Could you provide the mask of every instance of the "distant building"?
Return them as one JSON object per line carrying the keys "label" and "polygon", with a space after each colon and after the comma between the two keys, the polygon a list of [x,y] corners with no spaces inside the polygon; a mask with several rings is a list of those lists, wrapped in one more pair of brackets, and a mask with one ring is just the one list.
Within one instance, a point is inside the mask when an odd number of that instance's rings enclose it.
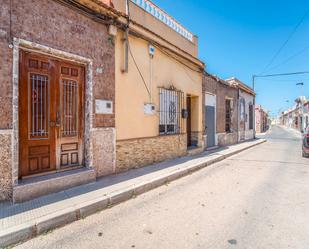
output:
{"label": "distant building", "polygon": [[249,140],[254,138],[254,106],[255,94],[254,90],[236,78],[232,78],[225,80],[231,84],[232,84],[237,86],[238,90],[238,141],[242,141]]}
{"label": "distant building", "polygon": [[255,108],[255,128],[257,133],[262,133],[268,130],[269,129],[270,121],[269,117],[268,112],[263,109],[261,105],[256,105]]}

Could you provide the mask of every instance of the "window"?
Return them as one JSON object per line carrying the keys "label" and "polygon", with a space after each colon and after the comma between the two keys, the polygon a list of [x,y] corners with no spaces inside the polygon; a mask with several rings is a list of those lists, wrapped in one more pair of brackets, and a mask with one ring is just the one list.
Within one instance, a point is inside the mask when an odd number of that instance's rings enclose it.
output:
{"label": "window", "polygon": [[232,109],[231,111],[232,100],[228,99],[227,98],[225,102],[226,114],[225,130],[225,131],[229,133],[230,131],[231,133],[231,121]]}
{"label": "window", "polygon": [[251,103],[249,106],[249,129],[252,130],[253,128],[253,122],[254,124],[253,119],[254,119],[253,116],[253,106]]}
{"label": "window", "polygon": [[183,92],[172,89],[159,88],[159,102],[160,100],[159,107],[159,131],[160,135],[179,134],[181,133],[183,125],[183,121],[181,117],[181,113],[183,108],[184,102],[184,96]]}

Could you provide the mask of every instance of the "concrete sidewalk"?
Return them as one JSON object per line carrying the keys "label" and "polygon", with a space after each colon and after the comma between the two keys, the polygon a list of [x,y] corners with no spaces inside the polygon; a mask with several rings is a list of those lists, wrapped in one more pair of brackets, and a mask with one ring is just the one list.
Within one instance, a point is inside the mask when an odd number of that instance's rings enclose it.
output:
{"label": "concrete sidewalk", "polygon": [[103,178],[96,182],[66,190],[58,193],[42,197],[26,202],[20,204],[0,203],[0,247],[3,247],[27,240],[33,237],[82,218],[112,206],[155,188],[207,166],[222,160],[230,156],[262,143],[267,140],[260,139],[239,144],[209,152],[204,152],[198,155],[180,158],[138,169],[133,170],[120,174]]}

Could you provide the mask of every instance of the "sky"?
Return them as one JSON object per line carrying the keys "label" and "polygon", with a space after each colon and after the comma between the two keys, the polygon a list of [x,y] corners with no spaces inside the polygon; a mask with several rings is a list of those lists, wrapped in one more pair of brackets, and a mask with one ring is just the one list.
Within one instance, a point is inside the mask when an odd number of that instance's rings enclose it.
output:
{"label": "sky", "polygon": [[[209,73],[214,74],[224,79],[231,77],[235,77],[252,87],[252,75],[285,73],[304,71],[309,71],[309,13],[284,48],[265,72],[265,70],[278,50],[288,38],[309,8],[309,0],[269,0],[239,1],[225,0],[153,0],[153,2],[168,13],[189,30],[199,37],[199,57],[206,65],[206,69]],[[256,102],[271,112],[273,116],[294,105],[294,101],[299,95],[304,95],[309,99],[309,73],[305,75],[278,77],[260,78],[256,79],[256,91],[257,95]],[[304,87],[296,86],[300,82],[304,82]]]}

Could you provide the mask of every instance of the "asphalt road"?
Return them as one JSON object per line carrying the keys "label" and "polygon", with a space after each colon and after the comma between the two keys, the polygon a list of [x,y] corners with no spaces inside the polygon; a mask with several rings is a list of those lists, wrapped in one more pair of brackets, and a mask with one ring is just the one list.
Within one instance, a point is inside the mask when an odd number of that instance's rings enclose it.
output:
{"label": "asphalt road", "polygon": [[85,248],[89,249],[96,248],[130,248],[143,249],[178,248],[182,249],[191,248],[214,248],[223,249],[227,248],[278,249],[291,248],[296,249],[309,248],[309,159],[301,158],[301,143],[299,135],[295,132],[285,130],[279,127],[274,127],[267,136],[268,142],[204,169],[117,206],[41,236],[16,247],[19,248]]}

